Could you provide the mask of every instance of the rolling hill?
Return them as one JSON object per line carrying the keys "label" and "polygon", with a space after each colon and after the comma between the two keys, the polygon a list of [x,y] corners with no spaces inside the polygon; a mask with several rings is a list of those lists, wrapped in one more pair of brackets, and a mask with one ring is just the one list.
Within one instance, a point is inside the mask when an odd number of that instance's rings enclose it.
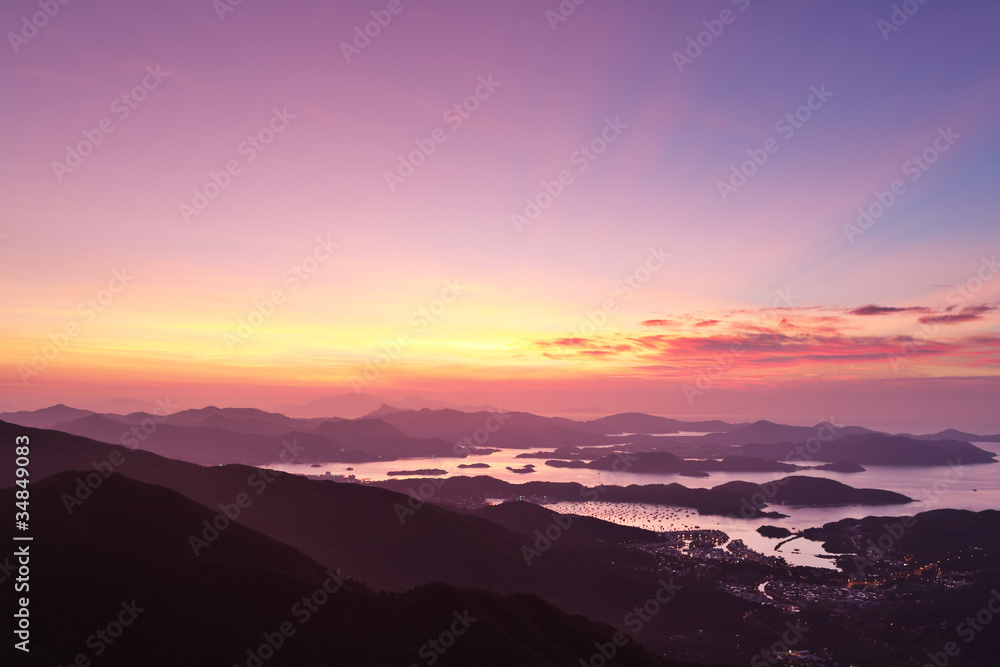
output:
{"label": "rolling hill", "polygon": [[[70,470],[38,483],[33,487],[33,519],[45,527],[45,541],[31,544],[32,582],[45,582],[31,589],[31,617],[45,620],[34,625],[29,659],[4,642],[5,664],[50,666],[75,662],[79,654],[102,665],[250,665],[264,662],[252,655],[267,657],[267,665],[304,666],[338,664],[371,665],[411,664],[432,655],[439,665],[562,665],[593,653],[595,644],[609,643],[616,630],[564,612],[534,596],[499,594],[436,583],[420,586],[403,593],[379,593],[258,532],[234,523],[223,528],[214,542],[196,554],[190,545],[192,529],[213,520],[214,512],[173,491],[112,474],[90,501],[68,516],[60,497],[73,491],[78,473]],[[666,666],[671,664],[630,643],[618,649],[613,665]],[[446,650],[430,649],[429,640],[449,631],[455,633]],[[3,521],[11,522],[12,492],[3,491]],[[128,621],[124,628],[95,636],[95,630]],[[4,608],[11,608],[7,586],[0,595]],[[7,616],[0,624],[10,634]]]}

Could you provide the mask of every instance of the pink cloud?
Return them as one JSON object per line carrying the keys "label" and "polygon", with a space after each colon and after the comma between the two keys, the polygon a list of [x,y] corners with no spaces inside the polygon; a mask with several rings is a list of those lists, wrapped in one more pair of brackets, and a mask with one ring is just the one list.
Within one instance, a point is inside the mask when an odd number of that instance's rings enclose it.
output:
{"label": "pink cloud", "polygon": [[921,306],[907,307],[900,307],[882,306],[871,304],[847,310],[848,314],[864,316],[882,315],[909,312],[930,312],[929,308]]}
{"label": "pink cloud", "polygon": [[956,313],[950,313],[935,315],[930,315],[919,318],[919,322],[923,324],[955,324],[983,319],[985,313],[993,312],[997,310],[996,306],[990,305],[978,305],[974,306],[968,306]]}

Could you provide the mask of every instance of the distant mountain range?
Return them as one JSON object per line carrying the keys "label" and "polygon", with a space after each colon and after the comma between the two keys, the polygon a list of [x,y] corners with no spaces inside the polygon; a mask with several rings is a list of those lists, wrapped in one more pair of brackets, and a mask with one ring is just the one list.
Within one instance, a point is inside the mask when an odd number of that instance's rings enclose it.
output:
{"label": "distant mountain range", "polygon": [[827,441],[853,434],[870,434],[876,432],[866,428],[857,426],[840,427],[825,421],[811,427],[785,425],[763,420],[732,429],[724,433],[710,433],[702,437],[705,442],[734,445],[748,444],[803,443],[812,440]]}
{"label": "distant mountain range", "polygon": [[[119,421],[107,415],[90,415],[85,417],[55,425],[58,430],[108,443],[137,447],[167,457],[205,465],[222,465],[228,463],[242,463],[250,465],[260,465],[285,459],[289,462],[330,461],[357,462],[379,460],[380,456],[374,449],[393,444],[429,455],[451,452],[451,445],[442,441],[424,443],[410,437],[398,442],[364,440],[364,444],[374,448],[362,450],[342,445],[326,435],[315,432],[281,430],[278,434],[267,434],[272,428],[263,428],[264,434],[246,433],[246,422],[240,422],[235,431],[230,429],[231,423],[224,418],[210,417],[206,420],[214,426],[180,426],[170,423],[150,422],[150,428],[145,431],[138,425]],[[387,458],[394,458],[390,451],[383,450]]]}
{"label": "distant mountain range", "polygon": [[618,433],[670,434],[682,431],[709,432],[726,432],[743,427],[743,424],[733,424],[718,420],[702,421],[685,421],[650,415],[642,413],[621,413],[596,419],[592,422],[608,426]]}
{"label": "distant mountain range", "polygon": [[496,406],[480,405],[465,405],[413,396],[393,400],[358,392],[314,399],[302,405],[285,405],[277,408],[282,413],[298,417],[325,417],[331,415],[336,415],[346,418],[361,417],[378,410],[383,406],[388,405],[400,410],[441,409],[455,409],[465,411],[482,411],[496,408]]}
{"label": "distant mountain range", "polygon": [[976,442],[1000,442],[1000,434],[992,435],[978,435],[953,429],[947,429],[936,433],[914,436],[912,436],[918,439],[931,440],[955,440],[967,442],[973,441]]}
{"label": "distant mountain range", "polygon": [[51,428],[56,424],[96,414],[92,411],[72,408],[63,404],[58,404],[53,406],[32,411],[5,412],[0,414],[0,420],[11,423],[39,428]]}
{"label": "distant mountain range", "polygon": [[[104,442],[141,448],[174,458],[210,466],[231,463],[258,465],[279,461],[314,462],[362,462],[427,457],[465,457],[475,448],[547,449],[573,451],[574,464],[551,463],[563,467],[600,467],[598,462],[583,464],[587,451],[616,445],[634,452],[675,450],[677,458],[720,459],[728,463],[683,464],[660,454],[657,467],[648,456],[635,472],[792,471],[766,462],[803,463],[807,462],[876,465],[939,465],[995,462],[996,455],[970,444],[969,440],[1000,441],[1000,436],[980,436],[952,430],[921,436],[883,434],[860,426],[839,427],[824,422],[811,427],[785,425],[763,420],[746,425],[717,421],[690,422],[639,413],[623,413],[587,421],[492,410],[463,411],[449,408],[408,410],[381,403],[364,417],[345,419],[336,416],[304,418],[250,408],[221,408],[212,406],[164,415],[155,413],[99,414],[62,405],[36,410],[0,414],[0,419],[25,426],[52,428]],[[704,436],[670,436],[664,434],[701,431],[719,429]],[[372,402],[378,398],[354,393],[349,400]]]}
{"label": "distant mountain range", "polygon": [[845,435],[828,442],[818,442],[813,450],[789,442],[768,444],[744,444],[735,449],[741,454],[784,461],[791,453],[793,461],[841,462],[846,461],[864,465],[897,465],[918,466],[941,465],[963,465],[996,462],[996,455],[969,443],[956,440],[941,440],[919,439],[908,436],[893,436],[871,432]]}

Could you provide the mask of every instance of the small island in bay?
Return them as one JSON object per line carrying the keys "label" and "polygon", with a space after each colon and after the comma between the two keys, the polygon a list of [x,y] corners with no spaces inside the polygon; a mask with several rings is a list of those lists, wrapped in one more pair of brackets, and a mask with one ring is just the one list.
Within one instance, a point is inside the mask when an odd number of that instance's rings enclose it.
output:
{"label": "small island in bay", "polygon": [[789,529],[782,527],[770,525],[763,525],[757,528],[757,532],[764,537],[773,538],[784,538],[793,535]]}

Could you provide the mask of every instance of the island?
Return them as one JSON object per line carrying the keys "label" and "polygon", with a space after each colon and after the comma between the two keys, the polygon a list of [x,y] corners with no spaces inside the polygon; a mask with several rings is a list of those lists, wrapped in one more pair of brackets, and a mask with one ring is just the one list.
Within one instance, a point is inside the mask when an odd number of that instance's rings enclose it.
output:
{"label": "island", "polygon": [[757,528],[757,532],[764,537],[773,538],[781,538],[788,537],[792,534],[789,529],[782,527],[770,525],[763,525]]}
{"label": "island", "polygon": [[[683,459],[672,453],[663,451],[640,451],[632,453],[616,453],[607,455],[582,466],[563,466],[567,467],[586,467],[598,470],[608,470],[644,474],[669,474],[723,472],[792,472],[800,470],[801,466],[752,456],[727,456],[720,460],[712,459],[699,460]],[[573,463],[583,463],[578,460]]]}
{"label": "island", "polygon": [[[484,475],[475,477],[453,476],[434,483],[436,500],[446,504],[452,503],[463,506],[492,499],[527,499],[542,503],[585,499],[615,503],[635,503],[692,507],[702,514],[730,516],[734,518],[752,519],[764,517],[785,518],[784,514],[764,510],[770,505],[786,504],[815,506],[904,504],[914,502],[911,498],[894,492],[875,489],[858,489],[829,479],[796,476],[783,478],[762,484],[736,481],[709,488],[688,488],[678,483],[640,485],[587,487],[575,482],[553,482],[539,481],[516,484]],[[385,480],[371,483],[375,486],[406,493],[413,487],[414,480]],[[507,468],[513,472],[532,472],[534,468],[520,469]]]}
{"label": "island", "polygon": [[[914,466],[941,466],[959,463],[961,465],[995,463],[997,455],[969,443],[955,440],[923,440],[905,436],[892,436],[881,434],[851,434],[824,443],[813,453],[806,451],[809,460],[819,463],[849,461],[863,465]],[[742,455],[778,460],[786,459],[790,452],[796,452],[796,446],[789,442],[744,444],[736,448]]]}
{"label": "island", "polygon": [[818,466],[812,469],[816,470],[846,473],[854,473],[865,472],[866,468],[852,461],[845,460]]}

